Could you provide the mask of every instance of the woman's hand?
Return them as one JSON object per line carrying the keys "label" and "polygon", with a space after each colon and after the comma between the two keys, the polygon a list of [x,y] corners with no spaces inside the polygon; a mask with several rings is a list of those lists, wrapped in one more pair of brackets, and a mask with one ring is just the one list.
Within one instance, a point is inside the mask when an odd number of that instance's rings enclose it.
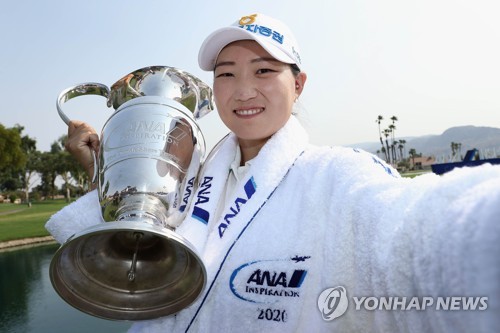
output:
{"label": "woman's hand", "polygon": [[92,180],[94,173],[94,161],[93,152],[95,152],[97,157],[99,149],[99,136],[93,128],[85,122],[72,120],[68,126],[68,138],[65,145],[66,150],[71,153],[86,171],[90,179]]}

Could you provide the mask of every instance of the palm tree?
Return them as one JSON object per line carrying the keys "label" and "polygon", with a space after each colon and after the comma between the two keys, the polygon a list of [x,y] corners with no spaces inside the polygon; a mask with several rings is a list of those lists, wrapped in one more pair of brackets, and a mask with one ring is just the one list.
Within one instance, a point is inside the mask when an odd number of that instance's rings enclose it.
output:
{"label": "palm tree", "polygon": [[393,155],[393,159],[396,159],[396,153],[395,149],[396,145],[395,140],[395,132],[396,126],[395,124],[398,119],[396,116],[393,116],[389,119],[393,122],[392,123],[389,127],[390,128],[392,132],[391,131],[393,145],[394,145],[392,153]]}
{"label": "palm tree", "polygon": [[380,151],[384,154],[385,157],[387,157],[386,150],[387,149],[383,146],[382,146]]}
{"label": "palm tree", "polygon": [[394,134],[396,127],[394,124],[390,124],[388,127],[390,131],[391,139],[391,151],[392,160],[394,161],[396,160],[395,151],[395,136]]}
{"label": "palm tree", "polygon": [[412,160],[413,170],[415,167],[415,158],[417,155],[416,149],[412,148],[409,150],[409,154]]}
{"label": "palm tree", "polygon": [[388,138],[391,132],[391,130],[389,129],[384,129],[383,133],[385,137],[386,147],[386,152],[387,160],[386,158],[387,163],[391,164],[390,152],[391,152],[389,145]]}
{"label": "palm tree", "polygon": [[397,162],[401,161],[401,155],[399,149],[399,140],[395,140],[394,143],[395,159]]}
{"label": "palm tree", "polygon": [[402,160],[404,160],[405,156],[404,151],[405,143],[406,145],[406,140],[402,139],[399,140],[398,148],[400,152],[401,161]]}
{"label": "palm tree", "polygon": [[[379,139],[382,146],[382,148],[384,148],[384,145],[382,137],[381,124],[382,119],[383,121],[383,116],[379,114],[376,120],[376,121],[378,124],[378,129]],[[386,161],[388,160],[387,152],[383,149],[381,150],[384,152],[384,153]]]}

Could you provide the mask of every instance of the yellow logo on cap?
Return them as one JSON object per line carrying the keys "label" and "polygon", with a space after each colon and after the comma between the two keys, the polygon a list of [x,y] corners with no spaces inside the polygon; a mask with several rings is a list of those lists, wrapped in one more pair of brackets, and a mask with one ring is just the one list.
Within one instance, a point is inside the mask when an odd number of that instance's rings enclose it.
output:
{"label": "yellow logo on cap", "polygon": [[244,16],[239,20],[239,24],[242,25],[248,25],[254,23],[256,19],[257,14],[251,14],[253,15]]}

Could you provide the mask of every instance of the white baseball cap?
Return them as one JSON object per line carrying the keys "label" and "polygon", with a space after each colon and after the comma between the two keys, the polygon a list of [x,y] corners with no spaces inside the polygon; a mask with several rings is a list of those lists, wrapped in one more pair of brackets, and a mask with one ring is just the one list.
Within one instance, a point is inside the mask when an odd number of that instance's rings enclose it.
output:
{"label": "white baseball cap", "polygon": [[198,60],[201,70],[210,71],[214,70],[215,65],[218,55],[225,46],[232,42],[242,40],[254,40],[260,44],[266,51],[276,59],[282,62],[296,65],[301,69],[301,59],[298,44],[290,29],[285,24],[278,20],[262,14],[258,13],[241,17],[229,27],[221,28],[215,31],[206,38],[199,51]]}

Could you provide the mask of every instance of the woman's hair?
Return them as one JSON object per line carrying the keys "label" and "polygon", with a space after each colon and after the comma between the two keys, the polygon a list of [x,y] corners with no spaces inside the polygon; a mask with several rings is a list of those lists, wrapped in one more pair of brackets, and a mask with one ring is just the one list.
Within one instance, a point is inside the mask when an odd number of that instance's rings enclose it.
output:
{"label": "woman's hair", "polygon": [[[294,103],[292,109],[292,115],[296,117],[304,127],[307,131],[309,127],[309,118],[307,112],[307,111],[303,105],[301,104],[299,99],[297,98]],[[299,67],[295,64],[290,64],[290,66],[293,76],[296,77],[300,74],[301,71]]]}
{"label": "woman's hair", "polygon": [[292,73],[295,77],[301,72],[300,68],[295,64],[290,64],[291,69]]}

